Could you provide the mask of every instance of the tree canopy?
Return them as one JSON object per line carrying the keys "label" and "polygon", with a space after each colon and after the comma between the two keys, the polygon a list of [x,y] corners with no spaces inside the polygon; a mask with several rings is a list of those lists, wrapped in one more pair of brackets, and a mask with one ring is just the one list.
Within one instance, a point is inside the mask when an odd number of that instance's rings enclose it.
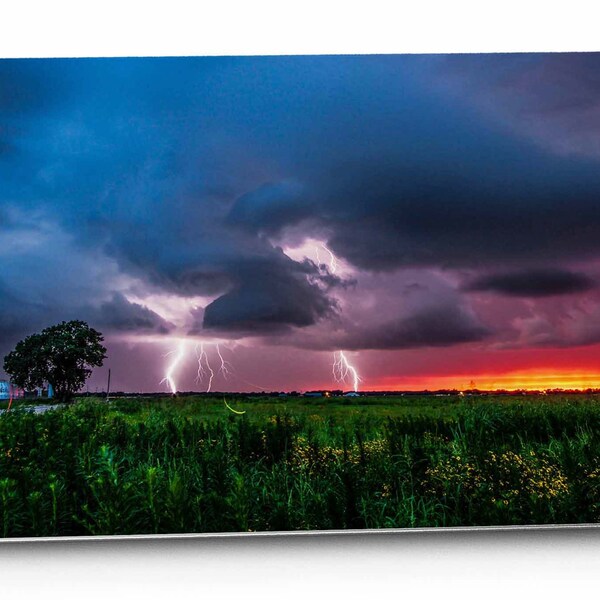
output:
{"label": "tree canopy", "polygon": [[83,321],[73,320],[49,327],[39,333],[33,334],[18,342],[15,348],[4,358],[4,369],[14,384],[27,390],[31,390],[42,386],[46,383],[52,385],[57,400],[69,401],[83,385],[91,373],[92,367],[101,367],[106,356],[106,349],[102,344],[104,338],[101,333],[95,330]]}

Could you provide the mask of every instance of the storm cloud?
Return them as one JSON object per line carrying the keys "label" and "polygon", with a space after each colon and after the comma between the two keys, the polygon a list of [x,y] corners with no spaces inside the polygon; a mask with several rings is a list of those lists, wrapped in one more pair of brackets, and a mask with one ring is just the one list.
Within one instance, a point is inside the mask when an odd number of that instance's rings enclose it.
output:
{"label": "storm cloud", "polygon": [[541,147],[557,154],[596,158],[600,157],[600,144],[598,136],[600,128],[598,96],[600,92],[600,77],[598,73],[599,53],[535,54],[489,55],[454,57],[439,57],[439,73],[444,86],[484,113],[494,118],[499,126],[509,129],[512,133],[532,140]]}
{"label": "storm cloud", "polygon": [[[306,261],[300,263],[283,256],[278,262],[270,261],[245,265],[238,285],[209,304],[204,311],[202,326],[205,330],[222,332],[235,331],[240,335],[247,334],[253,335],[281,331],[291,326],[306,327],[336,313],[337,301],[326,294],[331,287],[342,284],[341,280],[328,273],[322,274],[312,262]],[[198,333],[197,327],[191,333]]]}
{"label": "storm cloud", "polygon": [[481,291],[494,292],[509,296],[532,297],[531,298],[584,292],[593,289],[596,285],[593,279],[583,274],[560,269],[547,269],[543,270],[533,270],[489,275],[481,277],[464,287],[468,291]]}
{"label": "storm cloud", "polygon": [[489,336],[491,332],[479,322],[475,316],[462,308],[454,305],[443,305],[423,309],[418,311],[414,314],[383,323],[373,328],[365,328],[359,335],[349,336],[343,340],[343,346],[351,350],[368,349],[403,349],[429,347],[442,347],[480,341]]}
{"label": "storm cloud", "polygon": [[98,327],[105,328],[109,331],[166,334],[173,330],[175,326],[164,319],[146,307],[139,304],[128,301],[123,294],[115,293],[109,301],[104,302],[96,309],[90,310],[89,321]]}

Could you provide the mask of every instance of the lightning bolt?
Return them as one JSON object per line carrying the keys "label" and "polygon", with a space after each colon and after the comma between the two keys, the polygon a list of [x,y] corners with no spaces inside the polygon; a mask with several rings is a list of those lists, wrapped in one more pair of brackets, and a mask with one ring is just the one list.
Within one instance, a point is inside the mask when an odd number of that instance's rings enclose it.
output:
{"label": "lightning bolt", "polygon": [[234,371],[231,363],[224,358],[221,352],[219,343],[209,341],[209,345],[214,345],[219,362],[218,369],[212,367],[205,347],[205,343],[203,342],[196,345],[196,355],[198,363],[198,367],[196,381],[198,383],[208,377],[207,393],[211,391],[214,378],[221,375],[225,381],[232,375]]}
{"label": "lightning bolt", "polygon": [[351,365],[343,351],[335,352],[334,351],[333,374],[334,380],[338,383],[344,383],[349,379],[351,380],[354,392],[358,392],[359,383],[362,381],[355,367]]}
{"label": "lightning bolt", "polygon": [[[194,348],[197,361],[197,371],[195,380],[197,384],[203,381],[207,381],[206,392],[211,392],[213,387],[213,383],[216,378],[220,376],[225,380],[232,376],[250,386],[262,391],[264,391],[266,387],[261,387],[245,380],[237,375],[234,368],[230,362],[226,360],[217,341],[211,341],[207,342],[197,342]],[[176,348],[165,354],[165,357],[172,356],[167,368],[164,378],[160,382],[160,384],[166,383],[172,394],[176,394],[178,389],[175,377],[176,372],[189,349],[187,345],[190,340],[180,340]],[[210,358],[207,346],[214,346],[216,357]],[[218,366],[213,366],[217,357],[218,359]]]}
{"label": "lightning bolt", "polygon": [[216,344],[216,350],[218,357],[220,361],[220,365],[218,373],[222,374],[223,377],[226,381],[231,373],[232,368],[230,363],[224,359],[221,353],[219,344]]}
{"label": "lightning bolt", "polygon": [[322,248],[329,254],[330,258],[329,271],[333,274],[336,272],[337,268],[337,258],[329,248],[323,244],[322,243]]}
{"label": "lightning bolt", "polygon": [[[198,368],[196,382],[198,383],[205,378],[208,371],[208,383],[206,392],[211,392],[212,384],[215,374],[211,366],[206,352],[204,348],[204,342],[196,345],[195,349],[198,362]],[[200,352],[198,352],[198,348],[200,348]]]}
{"label": "lightning bolt", "polygon": [[[329,264],[329,271],[333,274],[336,272],[338,264],[337,258],[331,250],[324,244],[320,244],[320,247],[328,254],[330,259]],[[323,264],[320,257],[319,247],[318,245],[315,249],[316,258],[319,265]]]}
{"label": "lightning bolt", "polygon": [[170,389],[172,394],[177,394],[177,386],[174,377],[174,373],[178,365],[185,355],[185,341],[181,340],[176,350],[171,351],[164,355],[166,356],[174,355],[172,360],[167,368],[165,376],[161,381],[160,384],[166,383]]}

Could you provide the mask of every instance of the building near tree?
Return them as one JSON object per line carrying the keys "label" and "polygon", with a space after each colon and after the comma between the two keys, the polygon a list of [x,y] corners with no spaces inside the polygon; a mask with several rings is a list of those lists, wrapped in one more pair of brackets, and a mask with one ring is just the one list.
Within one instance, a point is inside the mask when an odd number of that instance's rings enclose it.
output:
{"label": "building near tree", "polygon": [[0,400],[7,400],[11,398],[19,398],[24,396],[23,390],[13,385],[7,380],[0,380]]}

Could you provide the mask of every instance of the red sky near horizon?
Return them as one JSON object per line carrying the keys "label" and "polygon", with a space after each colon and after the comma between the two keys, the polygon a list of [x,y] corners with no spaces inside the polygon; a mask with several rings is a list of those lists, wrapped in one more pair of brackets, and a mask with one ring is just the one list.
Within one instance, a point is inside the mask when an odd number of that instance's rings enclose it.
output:
{"label": "red sky near horizon", "polygon": [[385,391],[454,389],[463,390],[474,387],[481,390],[504,389],[508,390],[523,389],[527,390],[600,388],[600,345],[563,349],[550,348],[544,349],[486,350],[479,348],[454,349],[451,353],[439,349],[422,352],[420,358],[413,355],[402,371],[409,371],[399,375],[383,375],[373,382],[365,383],[365,389],[376,391]]}

